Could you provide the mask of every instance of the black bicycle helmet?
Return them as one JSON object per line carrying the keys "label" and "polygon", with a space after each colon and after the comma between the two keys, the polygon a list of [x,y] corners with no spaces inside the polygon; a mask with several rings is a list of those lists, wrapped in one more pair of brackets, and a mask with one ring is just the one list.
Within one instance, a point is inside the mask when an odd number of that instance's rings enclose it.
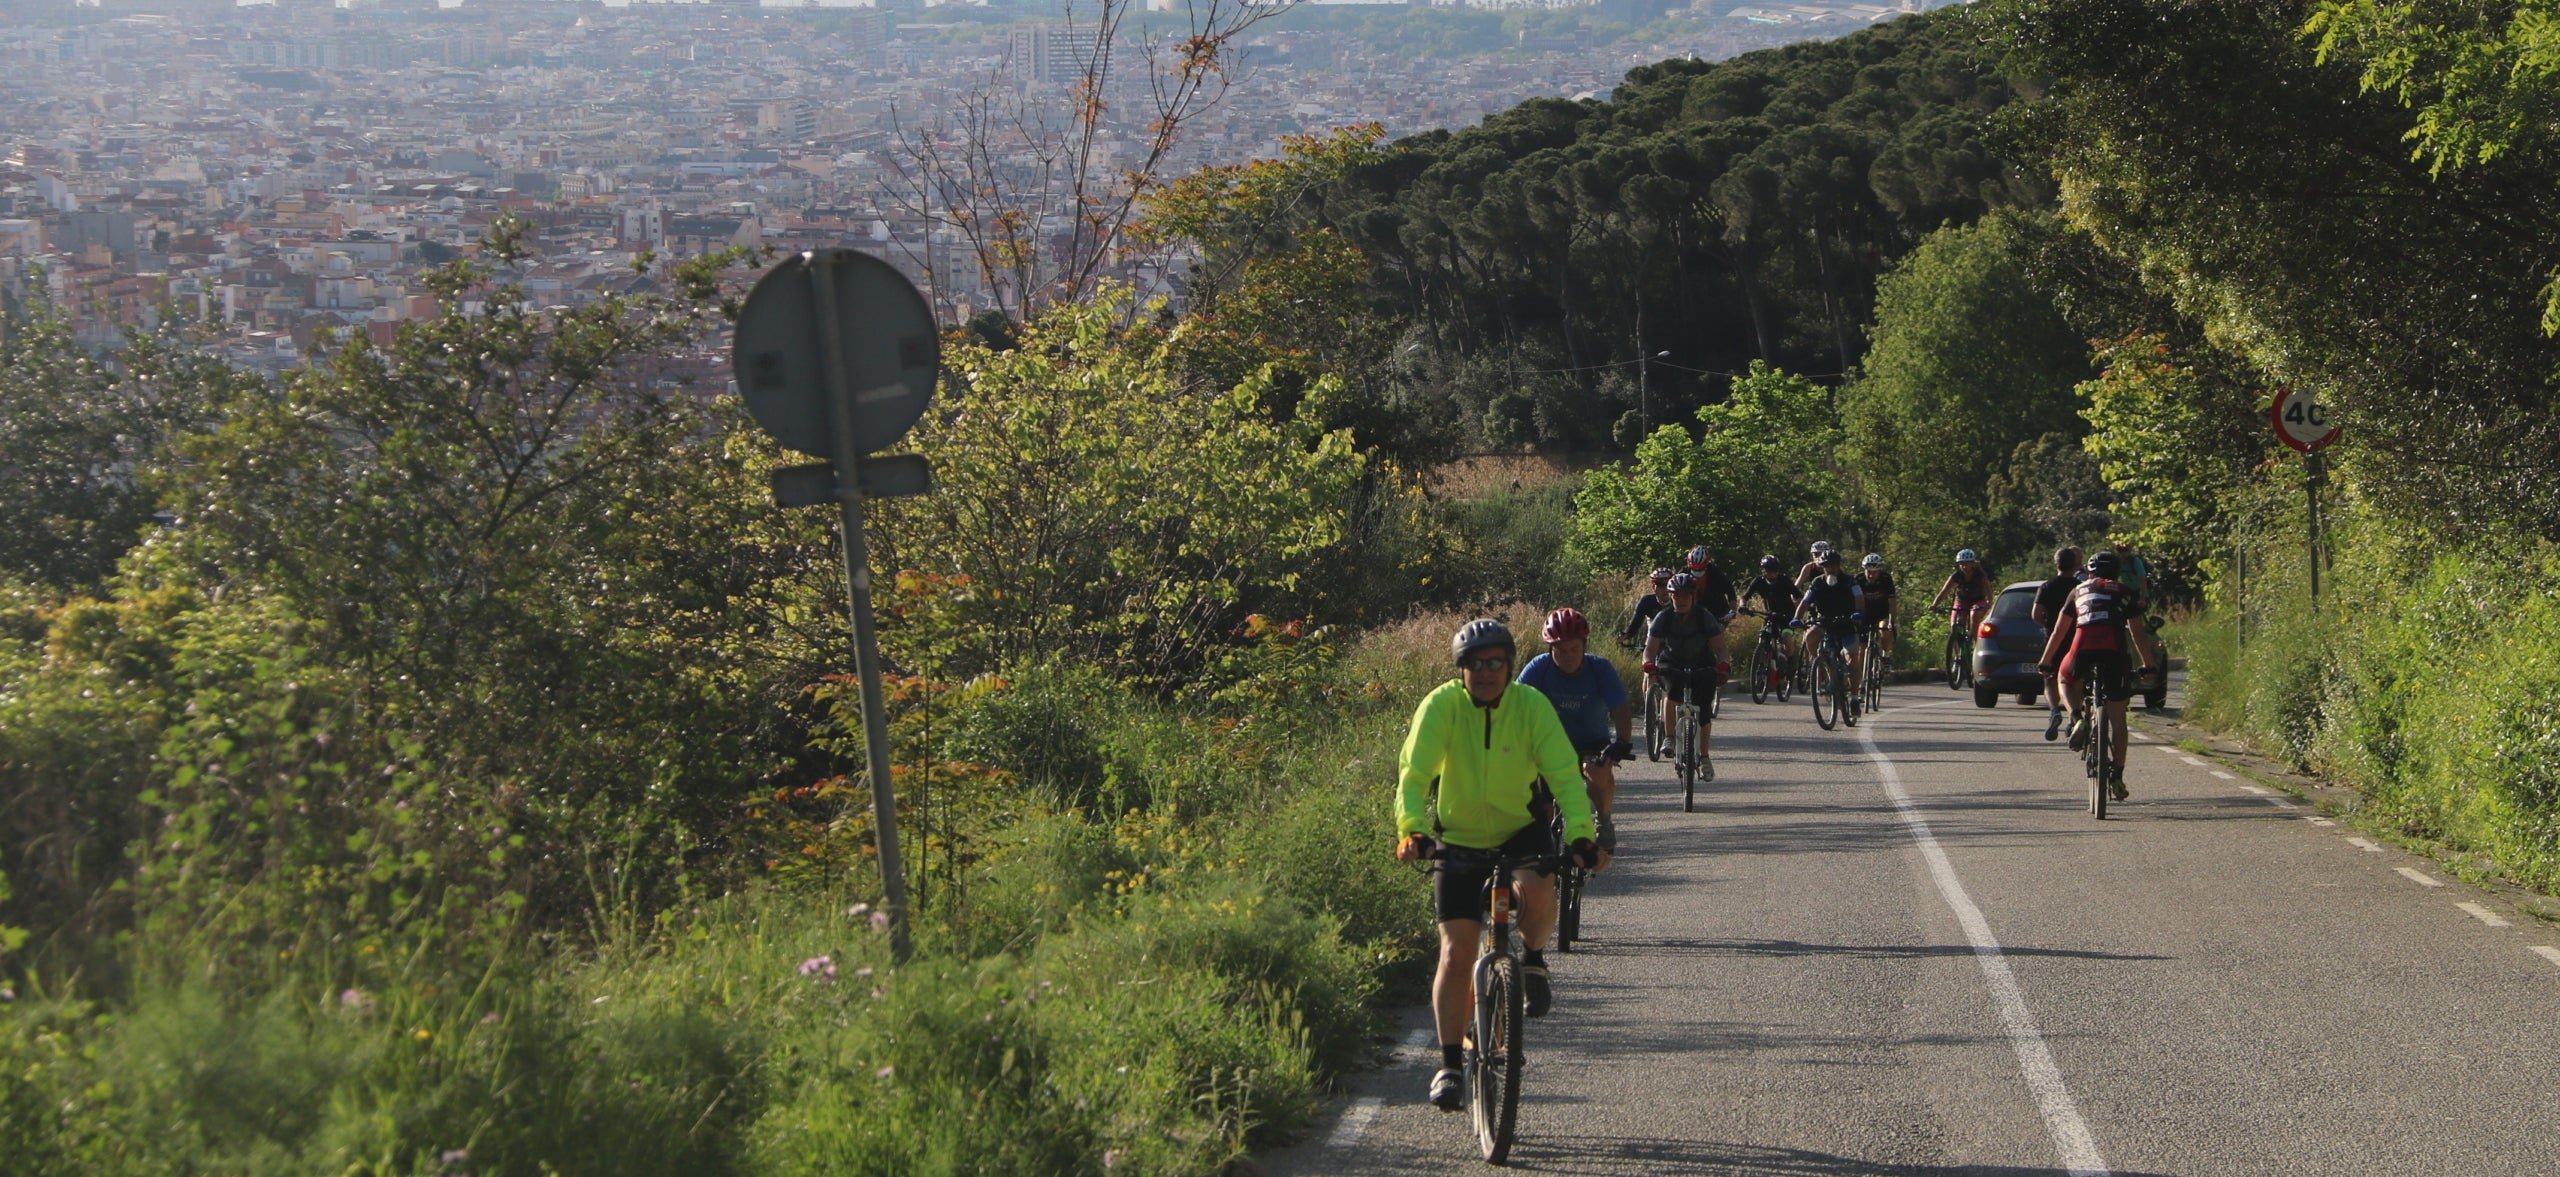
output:
{"label": "black bicycle helmet", "polygon": [[2111,551],[2101,551],[2088,558],[2086,569],[2091,575],[2104,579],[2113,579],[2120,573],[2120,563],[2118,557]]}
{"label": "black bicycle helmet", "polygon": [[1783,566],[1780,560],[1773,553],[1759,558],[1758,567],[1764,571],[1774,572],[1783,570]]}
{"label": "black bicycle helmet", "polygon": [[1490,618],[1480,618],[1467,623],[1458,630],[1451,642],[1453,664],[1462,664],[1476,651],[1501,648],[1507,655],[1516,656],[1517,647],[1512,634],[1501,620]]}

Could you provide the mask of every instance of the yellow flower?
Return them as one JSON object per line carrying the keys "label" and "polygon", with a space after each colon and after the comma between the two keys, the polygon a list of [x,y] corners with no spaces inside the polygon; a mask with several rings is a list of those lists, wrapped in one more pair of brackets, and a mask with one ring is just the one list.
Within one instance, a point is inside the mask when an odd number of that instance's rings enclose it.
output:
{"label": "yellow flower", "polygon": [[418,1028],[413,1031],[413,1037],[416,1041],[423,1042],[428,1041],[431,1037],[431,1032],[424,1028]]}

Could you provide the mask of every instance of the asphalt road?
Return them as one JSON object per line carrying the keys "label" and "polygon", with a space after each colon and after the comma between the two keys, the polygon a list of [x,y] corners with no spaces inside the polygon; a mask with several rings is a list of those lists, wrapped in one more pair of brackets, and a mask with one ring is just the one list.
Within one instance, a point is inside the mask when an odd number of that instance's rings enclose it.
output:
{"label": "asphalt road", "polygon": [[[1982,709],[1940,685],[1897,686],[1859,730],[1819,731],[1807,706],[1729,701],[1716,732],[1718,778],[1686,814],[1668,767],[1637,761],[1620,790],[1621,859],[1588,893],[1584,945],[1553,960],[1558,1009],[1531,1027],[1515,1168],[1588,1174],[2560,1174],[2560,933],[2411,855],[2350,840],[2355,832],[2154,739],[2131,753],[2130,800],[2091,820],[2076,756],[2041,739],[2043,709]],[[1421,1008],[1405,1011],[1402,1044],[1295,1147],[1259,1159],[1271,1174],[1481,1172],[1466,1116],[1439,1113],[1422,1098],[1435,1054]]]}

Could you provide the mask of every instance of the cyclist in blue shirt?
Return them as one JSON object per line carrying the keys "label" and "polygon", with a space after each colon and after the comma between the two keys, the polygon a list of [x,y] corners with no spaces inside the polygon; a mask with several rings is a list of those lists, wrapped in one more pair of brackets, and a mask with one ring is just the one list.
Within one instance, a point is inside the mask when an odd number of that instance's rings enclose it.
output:
{"label": "cyclist in blue shirt", "polygon": [[1569,607],[1555,610],[1546,619],[1542,635],[1550,649],[1529,661],[1516,681],[1535,689],[1551,702],[1580,760],[1597,819],[1600,868],[1604,870],[1615,845],[1613,821],[1614,781],[1611,758],[1631,755],[1632,707],[1616,668],[1604,658],[1586,653],[1590,627],[1583,614]]}

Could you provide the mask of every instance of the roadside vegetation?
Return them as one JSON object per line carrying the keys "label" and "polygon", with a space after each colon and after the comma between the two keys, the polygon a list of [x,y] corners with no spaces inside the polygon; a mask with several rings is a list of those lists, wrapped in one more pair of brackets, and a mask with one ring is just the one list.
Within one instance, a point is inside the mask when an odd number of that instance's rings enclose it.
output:
{"label": "roadside vegetation", "polygon": [[[1636,69],[1608,103],[1533,102],[1468,131],[1393,143],[1354,127],[1154,190],[1142,232],[1200,256],[1180,313],[1112,290],[952,333],[939,409],[913,435],[941,486],[876,515],[892,752],[916,905],[914,959],[887,959],[832,535],[822,514],[771,507],[765,479],[783,458],[726,399],[663,384],[653,360],[712,326],[745,257],[662,266],[664,295],[532,315],[502,289],[518,226],[437,276],[453,313],[378,348],[354,337],[276,383],[198,360],[180,330],[93,355],[40,303],[0,324],[0,1136],[0,1173],[1210,1173],[1291,1132],[1362,1052],[1382,1002],[1409,997],[1428,928],[1423,886],[1383,853],[1392,756],[1458,620],[1576,603],[1614,631],[1641,572],[1704,540],[1732,569],[1819,538],[1886,554],[1905,584],[1905,659],[1926,659],[1943,623],[1917,615],[1955,545],[1981,547],[2004,579],[2039,575],[2051,546],[2123,537],[2152,560],[2194,670],[2192,716],[2358,787],[2370,814],[2560,889],[2560,565],[2550,302],[2553,145],[2542,141],[2548,70],[2473,68],[2542,58],[2540,23],[2387,4],[1987,0],[1814,46]],[[2300,462],[2267,434],[2265,400],[2280,386],[2313,389],[2349,423],[2333,458],[2321,609],[2309,607]]]}

